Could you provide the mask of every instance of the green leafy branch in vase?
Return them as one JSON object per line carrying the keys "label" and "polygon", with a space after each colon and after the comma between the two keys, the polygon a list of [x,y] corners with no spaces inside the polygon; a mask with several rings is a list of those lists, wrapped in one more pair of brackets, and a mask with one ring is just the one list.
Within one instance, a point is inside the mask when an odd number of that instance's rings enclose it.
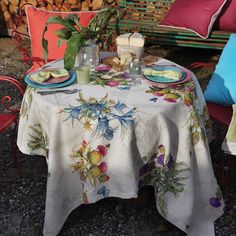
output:
{"label": "green leafy branch in vase", "polygon": [[118,23],[120,18],[120,14],[117,9],[108,8],[100,11],[96,14],[96,16],[92,19],[87,27],[82,27],[79,22],[80,18],[75,14],[71,14],[65,17],[64,19],[60,16],[55,16],[49,17],[47,21],[43,32],[42,43],[44,58],[47,62],[48,56],[48,42],[44,36],[49,24],[59,24],[63,27],[55,31],[56,35],[59,39],[57,43],[60,46],[62,42],[67,42],[67,47],[64,56],[64,67],[68,70],[72,69],[75,63],[77,54],[81,47],[84,47],[89,40],[93,40],[97,44],[104,43],[104,34],[108,37],[106,43],[108,44],[112,42],[112,30],[109,26],[110,22],[115,22],[116,30],[116,34],[120,34],[119,33]]}

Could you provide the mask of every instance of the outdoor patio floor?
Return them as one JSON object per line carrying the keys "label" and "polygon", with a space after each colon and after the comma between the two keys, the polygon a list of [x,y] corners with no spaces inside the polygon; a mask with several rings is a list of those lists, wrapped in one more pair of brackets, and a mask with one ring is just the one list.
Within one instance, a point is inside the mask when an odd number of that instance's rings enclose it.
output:
{"label": "outdoor patio floor", "polygon": [[[12,164],[11,153],[11,139],[12,129],[8,129],[8,131],[0,135],[0,236],[19,236],[24,235],[31,236],[42,235],[42,230],[44,218],[45,198],[46,194],[47,166],[44,157],[38,156],[30,156],[17,152],[18,159],[22,167],[22,175],[20,178]],[[158,214],[155,203],[152,188],[146,188],[141,190],[138,199],[125,200],[114,198],[105,199],[93,204],[87,205],[83,205],[74,210],[67,220],[59,235],[62,236],[68,235],[99,236],[101,235],[106,236],[131,236],[135,235],[140,236],[165,236],[186,235],[184,233],[169,223]],[[225,214],[215,222],[216,236],[236,236],[236,161],[234,156],[227,156],[229,163],[229,171],[230,179],[226,187],[221,187],[226,205]],[[19,54],[12,43],[11,39],[0,38],[0,75],[7,75],[22,78],[27,67],[21,63]],[[208,61],[217,59],[217,53],[210,53],[207,51],[167,48],[149,47],[148,52],[174,61],[185,66],[197,60]],[[220,167],[218,157],[218,153],[213,153],[218,144],[216,142],[211,145],[212,159],[216,177],[220,181]],[[200,76],[204,75],[201,79],[201,84],[203,88],[206,84],[208,78],[202,73],[198,72]]]}

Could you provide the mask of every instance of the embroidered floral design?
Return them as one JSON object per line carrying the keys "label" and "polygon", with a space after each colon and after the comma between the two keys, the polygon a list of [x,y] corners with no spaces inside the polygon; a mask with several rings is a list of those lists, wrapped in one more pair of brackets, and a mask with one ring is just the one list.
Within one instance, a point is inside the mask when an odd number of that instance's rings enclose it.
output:
{"label": "embroidered floral design", "polygon": [[211,134],[212,132],[212,120],[210,118],[208,110],[206,105],[205,104],[204,109],[202,120],[206,123],[204,125],[206,130],[207,136]]}
{"label": "embroidered floral design", "polygon": [[107,186],[102,186],[97,192],[97,194],[100,194],[104,196],[102,197],[108,197],[110,192],[111,191],[107,188],[105,187]]}
{"label": "embroidered floral design", "polygon": [[[80,93],[78,101],[80,105],[76,106],[72,106],[64,108],[61,112],[68,114],[68,116],[64,121],[71,119],[73,125],[75,120],[83,122],[83,126],[86,131],[92,131],[94,136],[95,135],[98,137],[102,137],[110,141],[113,138],[114,134],[119,127],[117,126],[111,126],[111,121],[116,120],[118,121],[121,129],[121,134],[124,136],[128,128],[134,124],[134,119],[133,117],[135,109],[127,110],[127,106],[123,103],[119,101],[117,103],[113,100],[108,100],[107,95],[99,100],[93,97],[91,97],[87,100],[84,99],[82,93]],[[96,124],[96,127],[93,125]]]}
{"label": "embroidered floral design", "polygon": [[83,193],[82,198],[82,202],[85,204],[89,204],[89,202],[87,194],[85,190],[85,187],[83,182],[82,184],[82,189]]}
{"label": "embroidered floral design", "polygon": [[150,99],[148,100],[150,101],[154,101],[152,102],[156,103],[158,99],[154,97]]}
{"label": "embroidered floral design", "polygon": [[107,149],[109,148],[109,145],[104,146],[102,145],[98,145],[96,149],[92,149],[89,145],[89,143],[84,140],[81,147],[77,150],[73,150],[72,154],[70,155],[74,162],[71,167],[74,171],[79,173],[81,181],[85,182],[89,181],[92,186],[96,187],[97,183],[103,183],[109,180],[109,176],[106,174],[107,170],[107,163],[103,160],[107,153]]}
{"label": "embroidered floral design", "polygon": [[85,204],[89,204],[88,198],[86,192],[83,192],[83,203]]}
{"label": "embroidered floral design", "polygon": [[209,199],[209,203],[212,207],[217,208],[221,206],[221,202],[219,202],[223,200],[222,192],[221,194],[221,192],[219,188],[218,188],[216,193],[214,197],[212,197]]}
{"label": "embroidered floral design", "polygon": [[31,153],[36,150],[40,150],[41,148],[41,154],[47,156],[48,148],[47,150],[48,144],[48,136],[45,132],[44,133],[42,128],[40,124],[41,123],[37,123],[32,126],[28,127],[30,128],[32,132],[30,133],[29,134],[30,139],[27,144],[30,149],[31,149]]}
{"label": "embroidered floral design", "polygon": [[[192,96],[196,96],[195,94],[193,95],[194,90],[195,91],[194,81],[190,81],[182,84],[173,85],[173,84],[165,88],[160,88],[156,86],[149,87],[151,88],[145,92],[148,93],[150,93],[154,95],[155,96],[149,100],[155,102],[160,98],[167,102],[172,103],[176,103],[178,99],[181,99],[186,106],[191,106],[193,103],[194,97]],[[153,99],[156,98],[155,100]]]}
{"label": "embroidered floral design", "polygon": [[[151,88],[145,92],[147,93],[151,93],[155,96],[148,100],[156,103],[157,102],[159,98],[169,103],[175,103],[179,100],[182,100],[184,105],[188,107],[190,111],[189,114],[190,114],[186,125],[187,125],[191,135],[192,142],[195,146],[201,140],[206,143],[206,133],[203,128],[208,128],[207,125],[209,125],[209,119],[207,124],[204,120],[208,117],[201,117],[203,119],[200,119],[200,116],[199,112],[196,109],[194,102],[197,98],[197,96],[195,92],[195,86],[193,81],[191,79],[191,81],[181,84],[175,85],[171,85],[165,88],[160,88],[156,86],[149,87]],[[208,115],[204,112],[203,116]],[[205,122],[201,123],[200,124],[200,120],[201,120]]]}
{"label": "embroidered floral design", "polygon": [[93,71],[92,70],[91,77],[93,80],[91,84],[103,86],[115,87],[121,90],[130,90],[131,85],[131,80],[128,73],[126,72],[122,72],[116,73],[118,72],[109,71],[109,73],[106,72],[108,71],[95,71],[97,70]]}
{"label": "embroidered floral design", "polygon": [[166,151],[164,145],[160,145],[158,148],[158,152],[152,156],[148,162],[140,170],[140,176],[139,187],[142,187],[144,185],[153,185],[156,189],[157,198],[161,213],[165,216],[167,215],[167,206],[165,200],[165,194],[169,192],[173,194],[177,197],[179,193],[184,191],[184,182],[188,177],[184,176],[184,172],[189,171],[189,168],[187,168],[185,163],[181,162],[177,164],[174,158],[171,154],[166,154]]}
{"label": "embroidered floral design", "polygon": [[201,140],[206,141],[206,133],[204,129],[203,130],[204,124],[199,123],[201,122],[201,121],[200,117],[197,115],[198,113],[194,111],[194,109],[190,111],[190,115],[188,120],[187,123],[189,130],[191,134],[191,137],[193,145],[195,145]]}
{"label": "embroidered floral design", "polygon": [[32,103],[32,93],[36,92],[35,91],[35,88],[29,87],[27,87],[27,89],[25,91],[24,97],[22,101],[20,113],[21,118],[25,118],[28,119],[28,112]]}

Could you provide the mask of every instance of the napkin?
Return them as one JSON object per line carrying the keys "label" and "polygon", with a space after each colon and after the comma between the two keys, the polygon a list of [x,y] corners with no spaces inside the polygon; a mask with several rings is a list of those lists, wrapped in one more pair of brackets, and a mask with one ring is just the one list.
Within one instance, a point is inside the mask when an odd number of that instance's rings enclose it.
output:
{"label": "napkin", "polygon": [[50,69],[47,69],[41,70],[32,74],[31,74],[30,78],[34,81],[40,83],[47,81],[50,78],[56,78],[66,76],[70,75],[69,74],[67,70],[62,68],[54,68]]}
{"label": "napkin", "polygon": [[176,80],[180,80],[183,75],[181,71],[169,70],[170,69],[164,70],[158,70],[150,68],[145,68],[143,71],[144,75],[150,76],[154,76],[165,77],[169,79]]}

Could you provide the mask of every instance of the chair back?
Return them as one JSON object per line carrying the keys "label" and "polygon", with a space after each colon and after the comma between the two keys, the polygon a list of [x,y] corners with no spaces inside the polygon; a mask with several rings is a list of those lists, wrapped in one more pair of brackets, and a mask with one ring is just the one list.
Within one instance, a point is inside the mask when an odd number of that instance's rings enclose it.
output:
{"label": "chair back", "polygon": [[[2,107],[1,108],[1,112],[15,112],[13,113],[19,112],[20,108],[19,109],[19,105],[17,105],[17,97],[19,98],[18,100],[20,101],[24,94],[24,89],[20,82],[17,80],[11,77],[7,76],[1,76],[0,74],[1,91],[2,89],[1,94],[2,94],[0,98]],[[20,99],[19,97],[20,95]]]}
{"label": "chair back", "polygon": [[[19,7],[17,14],[12,21],[11,27],[12,31],[12,37],[15,42],[18,49],[24,62],[32,66],[27,73],[31,73],[45,64],[46,62],[44,59],[42,45],[42,36],[45,24],[49,16],[62,16],[63,18],[69,14],[77,14],[80,18],[80,22],[83,27],[87,26],[91,19],[96,15],[97,11],[70,11],[62,6],[55,11],[49,11],[43,8],[36,7],[28,2]],[[58,45],[58,39],[54,32],[58,29],[62,28],[62,26],[55,24],[50,24],[46,33],[45,32],[45,36],[48,41],[48,58],[47,62],[63,58],[64,53],[66,49],[66,45],[63,41],[59,47]],[[22,32],[18,29],[24,28],[27,22],[27,26],[28,32]],[[27,44],[24,43],[27,40],[31,42]],[[46,0],[42,1],[47,2]]]}

